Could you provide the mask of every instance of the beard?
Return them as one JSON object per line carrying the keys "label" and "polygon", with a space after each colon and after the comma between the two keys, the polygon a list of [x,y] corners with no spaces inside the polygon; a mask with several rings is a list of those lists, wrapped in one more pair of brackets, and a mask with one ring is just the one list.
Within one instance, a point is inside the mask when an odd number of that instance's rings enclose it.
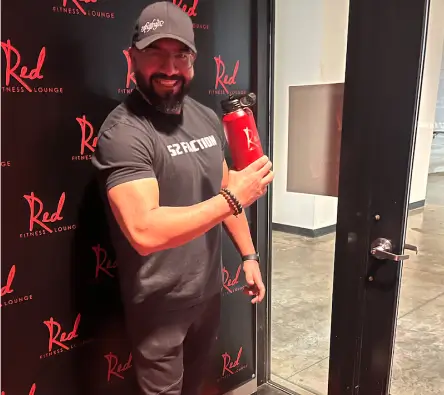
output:
{"label": "beard", "polygon": [[[148,83],[143,75],[137,70],[134,74],[137,86],[137,87],[146,98],[152,106],[154,106],[156,110],[166,114],[177,114],[181,112],[183,106],[183,102],[185,97],[189,91],[191,81],[187,82],[183,76],[169,76],[159,73],[153,74],[150,78]],[[177,93],[172,92],[162,96],[156,93],[153,87],[153,80],[155,79],[176,80],[180,82],[180,89]]]}

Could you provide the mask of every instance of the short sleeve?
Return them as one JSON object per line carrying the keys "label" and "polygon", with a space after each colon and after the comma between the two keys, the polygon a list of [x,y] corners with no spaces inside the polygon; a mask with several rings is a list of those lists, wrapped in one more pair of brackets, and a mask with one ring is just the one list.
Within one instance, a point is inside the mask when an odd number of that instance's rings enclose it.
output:
{"label": "short sleeve", "polygon": [[221,149],[224,156],[224,159],[228,162],[226,163],[231,163],[231,154],[228,146],[224,127],[222,122],[216,114],[215,112],[214,114],[215,120],[217,133],[221,143]]}
{"label": "short sleeve", "polygon": [[218,122],[218,129],[221,142],[221,147],[223,152],[226,150],[227,146],[227,142],[224,128],[222,123],[219,119]]}
{"label": "short sleeve", "polygon": [[209,109],[210,117],[216,131],[221,144],[221,148],[222,152],[226,153],[227,143],[225,132],[223,125],[223,124],[217,115],[213,110]]}
{"label": "short sleeve", "polygon": [[95,152],[92,159],[93,166],[97,169],[101,182],[105,185],[108,190],[120,184],[127,182],[145,178],[155,178],[155,173],[153,169],[153,158],[154,154],[153,143],[146,133],[132,126],[124,124],[117,124],[112,127],[100,133]]}

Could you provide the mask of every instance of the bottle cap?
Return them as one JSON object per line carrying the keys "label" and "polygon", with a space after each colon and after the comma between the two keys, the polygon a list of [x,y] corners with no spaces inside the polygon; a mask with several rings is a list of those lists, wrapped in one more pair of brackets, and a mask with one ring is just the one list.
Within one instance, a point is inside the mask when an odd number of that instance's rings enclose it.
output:
{"label": "bottle cap", "polygon": [[229,95],[228,99],[225,99],[220,102],[223,113],[225,114],[236,111],[243,108],[253,106],[256,102],[256,96],[254,93],[250,93],[246,95]]}

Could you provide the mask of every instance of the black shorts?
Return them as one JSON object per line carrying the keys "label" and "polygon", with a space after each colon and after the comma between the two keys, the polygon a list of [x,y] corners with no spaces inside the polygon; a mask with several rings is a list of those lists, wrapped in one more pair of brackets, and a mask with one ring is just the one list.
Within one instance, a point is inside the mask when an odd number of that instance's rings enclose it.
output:
{"label": "black shorts", "polygon": [[137,316],[127,317],[129,334],[132,345],[133,362],[141,394],[146,395],[198,395],[202,386],[211,355],[211,349],[216,339],[220,320],[220,308],[221,298],[219,294],[205,302],[187,309],[172,311],[168,311],[151,315],[149,313]]}

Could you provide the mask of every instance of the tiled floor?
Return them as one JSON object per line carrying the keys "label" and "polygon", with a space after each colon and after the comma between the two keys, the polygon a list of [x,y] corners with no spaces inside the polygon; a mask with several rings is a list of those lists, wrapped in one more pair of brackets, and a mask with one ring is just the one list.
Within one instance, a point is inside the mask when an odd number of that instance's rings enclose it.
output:
{"label": "tiled floor", "polygon": [[431,155],[429,165],[429,173],[444,172],[444,134],[438,134],[433,140],[432,144]]}
{"label": "tiled floor", "polygon": [[[334,244],[334,234],[314,239],[274,232],[273,237],[272,332],[272,380],[302,394],[310,393],[327,395],[327,384]],[[444,394],[444,173],[430,175],[426,208],[410,212],[408,224],[407,242],[418,246],[420,253],[404,263],[393,369],[391,395],[421,395]]]}

